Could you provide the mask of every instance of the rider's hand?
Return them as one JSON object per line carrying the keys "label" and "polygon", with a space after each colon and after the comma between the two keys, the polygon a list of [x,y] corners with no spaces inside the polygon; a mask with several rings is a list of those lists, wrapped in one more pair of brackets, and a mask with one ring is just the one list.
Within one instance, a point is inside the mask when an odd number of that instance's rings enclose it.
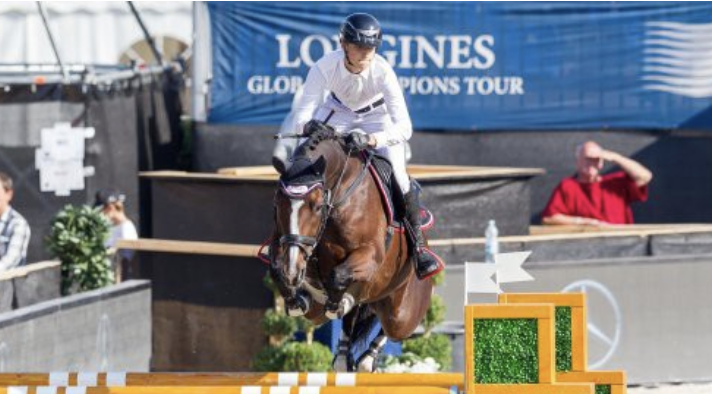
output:
{"label": "rider's hand", "polygon": [[316,119],[312,119],[305,124],[303,128],[302,135],[308,137],[315,133],[332,132],[334,131],[332,127]]}
{"label": "rider's hand", "polygon": [[356,151],[361,151],[367,149],[371,146],[371,139],[369,135],[358,132],[351,132],[346,136],[344,140],[348,149]]}

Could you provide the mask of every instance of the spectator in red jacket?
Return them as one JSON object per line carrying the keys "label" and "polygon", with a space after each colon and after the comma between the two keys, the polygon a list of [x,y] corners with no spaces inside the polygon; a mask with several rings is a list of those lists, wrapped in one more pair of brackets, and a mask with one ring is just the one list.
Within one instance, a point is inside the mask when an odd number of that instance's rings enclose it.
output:
{"label": "spectator in red jacket", "polygon": [[[542,214],[542,222],[547,225],[584,225],[601,226],[611,224],[633,224],[633,218],[630,203],[647,200],[648,194],[647,186],[653,177],[652,172],[639,163],[615,152],[603,149],[597,142],[589,141],[577,147],[576,154],[577,175],[562,180],[554,191],[548,204]],[[599,173],[607,160],[623,169],[604,176]]]}

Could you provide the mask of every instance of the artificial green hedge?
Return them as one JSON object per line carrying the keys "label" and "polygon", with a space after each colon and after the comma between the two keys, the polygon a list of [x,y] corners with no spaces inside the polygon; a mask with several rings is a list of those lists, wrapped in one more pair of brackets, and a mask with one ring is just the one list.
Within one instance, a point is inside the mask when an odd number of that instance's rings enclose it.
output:
{"label": "artificial green hedge", "polygon": [[555,307],[555,326],[556,366],[556,372],[567,372],[572,370],[572,360],[571,349],[572,345],[571,330],[571,307]]}
{"label": "artificial green hedge", "polygon": [[538,383],[538,352],[537,333],[538,325],[536,319],[474,319],[474,342],[475,384],[517,384]]}
{"label": "artificial green hedge", "polygon": [[611,392],[611,386],[609,385],[595,385],[595,394],[610,394]]}

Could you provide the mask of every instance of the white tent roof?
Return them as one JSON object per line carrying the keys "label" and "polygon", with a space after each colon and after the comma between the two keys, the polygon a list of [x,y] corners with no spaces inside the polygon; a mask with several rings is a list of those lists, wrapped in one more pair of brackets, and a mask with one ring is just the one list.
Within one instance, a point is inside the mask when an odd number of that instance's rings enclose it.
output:
{"label": "white tent roof", "polygon": [[[144,39],[142,32],[127,3],[123,1],[118,2],[43,2],[58,49],[64,63],[100,64],[117,64],[120,55],[136,42]],[[38,11],[36,2],[0,2],[0,63],[55,63],[56,61]],[[181,40],[190,46],[192,33],[192,2],[136,2],[134,3],[150,33],[155,36],[169,36]]]}
{"label": "white tent roof", "polygon": [[[42,3],[48,12],[61,13],[96,13],[109,11],[116,12],[125,12],[129,9],[125,1],[43,1]],[[133,4],[142,12],[172,12],[190,10],[191,1],[138,1]],[[0,3],[0,13],[16,12],[27,13],[32,13],[37,11],[37,7],[36,2],[30,1],[4,1]]]}

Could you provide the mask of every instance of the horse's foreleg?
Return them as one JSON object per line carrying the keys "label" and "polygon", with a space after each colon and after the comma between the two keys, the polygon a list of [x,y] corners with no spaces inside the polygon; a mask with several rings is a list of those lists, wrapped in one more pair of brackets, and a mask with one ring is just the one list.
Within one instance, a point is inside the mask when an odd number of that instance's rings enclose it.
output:
{"label": "horse's foreleg", "polygon": [[311,308],[311,297],[306,291],[302,290],[298,290],[293,297],[285,298],[285,307],[287,315],[292,317],[296,317],[303,316],[307,314]]}
{"label": "horse's foreleg", "polygon": [[351,369],[350,354],[350,338],[346,335],[344,331],[342,330],[340,337],[338,346],[332,362],[332,367],[334,371],[339,372],[350,372],[352,368]]}
{"label": "horse's foreleg", "polygon": [[334,300],[330,298],[325,306],[325,316],[332,320],[336,319],[340,319],[351,311],[356,304],[355,299],[353,295],[347,292],[342,292],[340,296]]}
{"label": "horse's foreleg", "polygon": [[369,347],[358,360],[357,367],[358,372],[376,372],[378,358],[382,349],[384,348],[387,342],[387,337],[381,328],[377,337],[370,343]]}
{"label": "horse's foreleg", "polygon": [[346,315],[356,304],[359,300],[359,294],[354,294],[356,289],[351,285],[357,282],[368,282],[373,276],[377,268],[376,259],[376,249],[369,245],[361,248],[351,253],[344,263],[335,267],[331,273],[327,287],[328,299],[325,306],[326,312],[326,316],[331,319],[339,319]]}

